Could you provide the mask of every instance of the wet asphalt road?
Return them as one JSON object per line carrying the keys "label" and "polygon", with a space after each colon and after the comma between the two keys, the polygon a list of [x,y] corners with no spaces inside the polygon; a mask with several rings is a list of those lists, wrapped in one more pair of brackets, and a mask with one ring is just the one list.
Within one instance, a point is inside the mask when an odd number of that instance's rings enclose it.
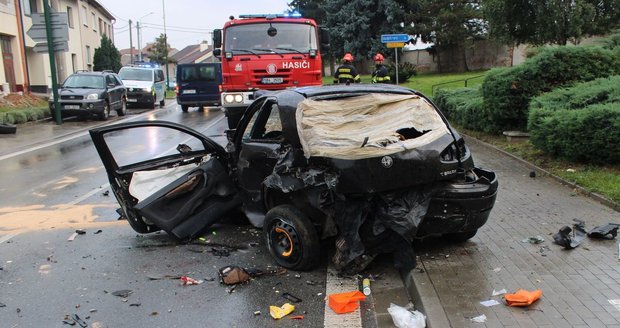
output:
{"label": "wet asphalt road", "polygon": [[[227,265],[237,265],[269,272],[275,269],[275,263],[266,251],[260,231],[231,216],[204,232],[203,244],[187,244],[179,242],[162,233],[138,236],[125,221],[118,221],[117,204],[109,189],[105,172],[86,130],[95,126],[132,120],[166,120],[181,123],[197,130],[219,142],[224,143],[225,118],[219,109],[195,110],[183,114],[173,101],[163,108],[154,110],[131,109],[124,118],[113,117],[107,122],[67,120],[60,128],[53,122],[45,122],[21,127],[16,136],[0,139],[0,327],[62,327],[65,315],[77,314],[92,327],[296,327],[322,327],[329,324],[325,319],[325,302],[326,284],[343,284],[327,272],[327,258],[320,267],[310,272],[282,272],[260,276],[232,290],[218,282],[217,270]],[[409,302],[397,273],[392,269],[390,258],[383,258],[372,264],[368,271],[382,276],[373,286],[374,298],[363,304],[363,327],[390,326],[391,320],[385,311],[390,301],[403,305]],[[281,296],[285,291],[301,299],[294,314],[304,316],[303,320],[284,319],[276,322],[269,315],[268,305],[281,305],[288,301]],[[180,275],[205,280],[201,285],[182,286]],[[213,255],[214,247],[219,250],[219,244],[233,248],[228,256]],[[128,297],[118,297],[111,294],[120,290],[132,290]],[[76,229],[84,229],[87,233],[66,241]]]}

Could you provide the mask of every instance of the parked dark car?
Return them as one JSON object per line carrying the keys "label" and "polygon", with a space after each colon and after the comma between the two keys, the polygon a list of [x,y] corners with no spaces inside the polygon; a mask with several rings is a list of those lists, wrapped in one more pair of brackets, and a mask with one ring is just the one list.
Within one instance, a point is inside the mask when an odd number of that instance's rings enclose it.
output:
{"label": "parked dark car", "polygon": [[[111,110],[115,110],[118,116],[125,116],[126,110],[127,90],[117,75],[111,71],[96,72],[84,71],[79,71],[67,77],[59,90],[59,100],[61,112],[61,117],[77,116],[81,118],[86,118],[95,117],[101,120],[106,120],[109,116]],[[56,116],[53,99],[50,99],[49,104],[51,117],[55,118]]]}
{"label": "parked dark car", "polygon": [[183,112],[187,112],[189,107],[220,106],[220,92],[219,88],[222,82],[221,71],[221,63],[200,63],[198,64],[178,64],[176,78],[177,84],[176,89],[177,101]]}
{"label": "parked dark car", "polygon": [[[111,187],[121,206],[123,215],[137,232],[146,233],[162,229],[179,239],[192,238],[240,205],[251,223],[262,228],[269,251],[281,266],[300,270],[312,268],[320,259],[321,240],[335,236],[336,254],[332,259],[339,269],[362,268],[379,253],[410,251],[412,239],[438,235],[461,241],[471,238],[487,220],[494,205],[498,184],[495,173],[475,166],[471,154],[463,140],[429,99],[410,89],[384,84],[311,87],[264,93],[247,109],[236,130],[227,130],[228,144],[226,149],[198,132],[174,123],[160,121],[134,122],[92,129],[90,133],[107,172]],[[119,131],[131,129],[138,143],[141,135],[150,137],[149,153],[142,153],[143,159],[127,160],[116,146],[133,147]],[[158,157],[154,145],[171,148],[160,141],[172,136],[185,141],[176,147],[178,152],[162,152]]]}

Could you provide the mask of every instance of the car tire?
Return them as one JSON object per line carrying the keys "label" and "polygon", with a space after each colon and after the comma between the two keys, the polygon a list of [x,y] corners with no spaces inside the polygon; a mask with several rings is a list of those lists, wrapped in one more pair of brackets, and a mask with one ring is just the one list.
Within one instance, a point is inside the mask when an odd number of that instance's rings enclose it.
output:
{"label": "car tire", "polygon": [[445,234],[444,233],[443,238],[453,242],[464,242],[470,239],[475,236],[478,230],[477,229],[475,230],[462,232]]}
{"label": "car tire", "polygon": [[102,121],[104,121],[108,119],[110,112],[110,108],[108,102],[104,102],[104,106],[103,110],[99,115],[99,119]]}
{"label": "car tire", "polygon": [[117,115],[120,117],[125,115],[127,110],[127,104],[126,99],[123,98],[121,101],[121,105],[119,109],[117,109]]}
{"label": "car tire", "polygon": [[159,102],[160,108],[163,108],[165,105],[165,98],[164,98]]}
{"label": "car tire", "polygon": [[183,112],[188,112],[189,108],[189,106],[187,105],[181,105],[181,108]]}
{"label": "car tire", "polygon": [[291,205],[280,205],[273,208],[267,212],[263,226],[263,231],[267,247],[269,251],[278,264],[286,268],[294,270],[310,270],[319,264],[321,251],[320,240],[316,229],[308,217],[302,211]]}
{"label": "car tire", "polygon": [[148,108],[150,109],[154,109],[155,107],[156,102],[154,99],[151,104],[150,102]]}

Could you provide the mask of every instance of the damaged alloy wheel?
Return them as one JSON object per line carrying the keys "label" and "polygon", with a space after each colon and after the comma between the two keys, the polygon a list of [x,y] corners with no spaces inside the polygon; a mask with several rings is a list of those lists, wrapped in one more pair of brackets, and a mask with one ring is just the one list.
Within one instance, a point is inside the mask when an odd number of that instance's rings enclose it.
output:
{"label": "damaged alloy wheel", "polygon": [[311,269],[318,264],[320,257],[320,242],[317,231],[310,220],[298,209],[291,205],[280,205],[269,210],[265,217],[263,228],[267,246],[271,254],[279,265],[289,269],[298,270],[306,270]]}

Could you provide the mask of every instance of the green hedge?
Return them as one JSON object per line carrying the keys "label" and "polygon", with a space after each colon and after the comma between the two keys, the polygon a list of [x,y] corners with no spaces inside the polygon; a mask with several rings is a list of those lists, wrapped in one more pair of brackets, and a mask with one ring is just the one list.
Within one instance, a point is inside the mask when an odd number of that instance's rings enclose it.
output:
{"label": "green hedge", "polygon": [[531,98],[558,87],[572,84],[581,81],[589,81],[599,77],[605,77],[620,74],[620,60],[612,51],[598,47],[584,47],[564,46],[542,49],[538,54],[516,67],[495,69],[488,73],[482,85],[481,90],[485,105],[498,132],[505,130],[524,130],[527,126],[528,106]]}
{"label": "green hedge", "polygon": [[478,88],[458,88],[456,89],[439,89],[434,98],[435,103],[450,121],[468,129],[483,131],[488,132],[493,132],[496,128],[490,119],[489,114],[484,105],[483,99]]}
{"label": "green hedge", "polygon": [[584,162],[607,164],[620,164],[620,94],[620,75],[609,78],[603,78],[588,82],[577,84],[570,88],[559,89],[535,98],[531,101],[528,126],[531,137],[531,142],[538,148],[558,156]]}
{"label": "green hedge", "polygon": [[0,112],[0,123],[18,124],[41,119],[45,118],[50,116],[48,107],[39,107],[37,108],[19,109]]}

